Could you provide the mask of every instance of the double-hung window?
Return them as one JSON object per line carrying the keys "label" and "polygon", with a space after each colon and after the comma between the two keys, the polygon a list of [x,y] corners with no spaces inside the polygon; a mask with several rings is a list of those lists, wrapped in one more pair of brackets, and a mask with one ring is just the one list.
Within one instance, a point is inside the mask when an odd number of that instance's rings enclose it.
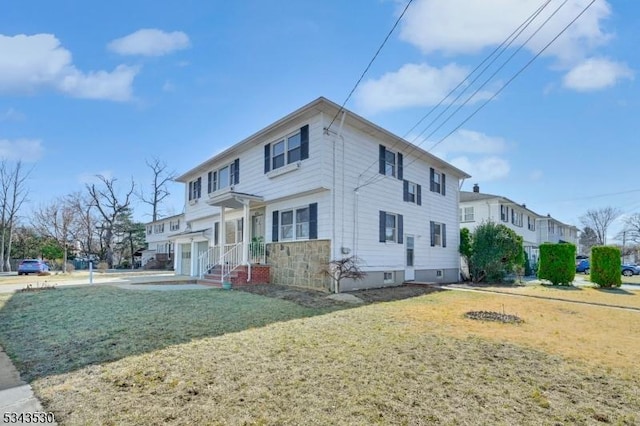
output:
{"label": "double-hung window", "polygon": [[292,209],[277,211],[273,211],[272,222],[272,241],[302,240],[309,239],[317,239],[317,210],[318,206],[316,202],[305,206]]}
{"label": "double-hung window", "polygon": [[530,216],[526,216],[528,217],[528,229],[531,231],[535,231],[535,219]]}
{"label": "double-hung window", "polygon": [[239,159],[236,159],[235,161],[222,167],[218,170],[210,171],[208,174],[208,193],[211,193],[239,183],[239,169],[240,171]]}
{"label": "double-hung window", "polygon": [[464,207],[459,209],[460,216],[459,220],[461,221],[459,222],[473,222],[474,220],[474,207],[472,206],[470,207]]}
{"label": "double-hung window", "polygon": [[200,177],[197,179],[189,182],[189,201],[199,199],[201,196],[201,184],[202,178]]}
{"label": "double-hung window", "polygon": [[403,182],[403,200],[407,202],[414,203],[421,206],[421,185],[405,180]]}
{"label": "double-hung window", "polygon": [[434,247],[438,246],[441,247],[446,247],[446,224],[432,221],[430,223],[430,238],[431,246]]}
{"label": "double-hung window", "polygon": [[379,173],[388,176],[395,177],[400,180],[404,179],[403,178],[403,155],[389,150],[383,145],[379,145]]}
{"label": "double-hung window", "polygon": [[446,195],[446,174],[437,171],[433,168],[430,168],[430,191],[438,193],[442,195]]}
{"label": "double-hung window", "polygon": [[508,222],[508,213],[509,209],[508,207],[504,205],[500,205],[500,215],[501,221],[506,222]]}
{"label": "double-hung window", "polygon": [[278,169],[290,164],[307,159],[309,156],[309,126],[305,125],[293,133],[287,135],[283,138],[264,146],[264,172],[267,173],[270,171]]}
{"label": "double-hung window", "polygon": [[178,220],[174,220],[176,221],[170,221],[170,231],[175,231],[179,230],[180,225],[180,221]]}
{"label": "double-hung window", "polygon": [[383,211],[379,211],[379,242],[403,243],[403,215]]}

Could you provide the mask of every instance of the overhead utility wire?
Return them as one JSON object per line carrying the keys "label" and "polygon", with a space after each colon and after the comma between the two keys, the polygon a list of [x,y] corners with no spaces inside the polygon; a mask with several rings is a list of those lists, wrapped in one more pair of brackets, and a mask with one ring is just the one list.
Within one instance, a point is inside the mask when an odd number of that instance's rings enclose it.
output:
{"label": "overhead utility wire", "polygon": [[402,19],[413,0],[409,0],[401,13],[391,29],[386,36],[374,55],[348,95],[331,121],[327,128],[328,131],[341,112],[343,111],[346,104],[349,100],[357,88],[386,43]]}
{"label": "overhead utility wire", "polygon": [[483,103],[458,125],[454,129],[429,148],[431,150],[436,147],[464,125],[492,100],[494,99],[519,76],[523,72],[559,38],[574,23],[594,4],[596,0],[591,0],[591,2],[574,18],[554,37],[541,49],[522,67],[487,100]]}
{"label": "overhead utility wire", "polygon": [[[596,0],[591,0],[591,2],[581,10],[579,14],[572,19],[568,24],[541,49],[523,66],[508,80],[489,98],[478,107],[452,130],[430,147],[427,151],[431,150],[448,138],[465,124],[490,102],[494,99],[507,87],[523,72],[559,38],[576,21],[591,7]],[[406,165],[414,163],[417,159],[413,160]]]}
{"label": "overhead utility wire", "polygon": [[[411,142],[414,146],[409,150],[407,154],[411,154],[441,128],[463,107],[503,69],[515,56],[550,20],[569,0],[565,0],[543,23],[541,23],[538,27],[516,50],[513,54],[508,57],[489,78],[488,78],[432,132],[421,142],[415,143],[419,137],[437,121],[465,92],[465,87],[448,106],[434,118],[428,126],[424,130],[414,137]],[[484,73],[507,49],[539,15],[550,2],[549,0],[535,11],[517,28],[503,41],[499,47],[492,52],[490,56],[501,50],[498,54],[471,82],[470,85],[476,82]],[[374,175],[365,182],[362,186],[374,183],[383,178],[378,175]],[[472,74],[471,72],[461,83],[458,87]],[[449,95],[449,94],[439,104],[440,106]],[[410,131],[416,128],[416,124]],[[415,160],[407,164],[412,164]]]}
{"label": "overhead utility wire", "polygon": [[[473,81],[468,84],[469,87],[492,65],[533,21],[552,0],[548,0],[535,11],[510,34],[487,56],[470,72],[445,96],[434,106],[410,129],[401,137],[404,139],[439,107],[475,73],[491,58],[498,53]],[[371,184],[378,177],[375,175],[366,180],[360,187]],[[359,176],[359,178],[369,171],[376,163],[374,160]],[[391,145],[391,150],[398,144],[398,140]],[[444,113],[438,115],[432,124]],[[465,89],[461,93],[456,100],[464,93]],[[413,142],[418,138],[415,138]]]}

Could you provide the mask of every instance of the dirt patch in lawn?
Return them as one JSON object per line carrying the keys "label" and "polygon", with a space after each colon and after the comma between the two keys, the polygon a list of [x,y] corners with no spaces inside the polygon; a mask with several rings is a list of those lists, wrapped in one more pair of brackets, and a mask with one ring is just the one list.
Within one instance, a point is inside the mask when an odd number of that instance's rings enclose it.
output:
{"label": "dirt patch in lawn", "polygon": [[[273,298],[290,301],[302,306],[315,308],[338,307],[342,307],[350,305],[344,302],[328,299],[329,293],[301,288],[270,284],[260,285],[237,287],[238,290]],[[420,296],[442,290],[436,288],[424,285],[401,285],[403,286],[353,291],[348,293],[361,299],[367,304],[379,302],[386,302],[405,299]]]}

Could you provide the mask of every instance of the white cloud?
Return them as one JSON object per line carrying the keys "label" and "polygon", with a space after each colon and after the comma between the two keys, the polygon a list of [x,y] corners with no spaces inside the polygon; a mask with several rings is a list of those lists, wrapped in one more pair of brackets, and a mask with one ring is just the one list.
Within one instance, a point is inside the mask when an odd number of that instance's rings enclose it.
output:
{"label": "white cloud", "polygon": [[582,92],[598,90],[614,86],[619,81],[623,79],[633,79],[634,74],[629,67],[622,63],[615,62],[605,58],[589,58],[573,68],[564,76],[563,83],[564,87]]}
{"label": "white cloud", "polygon": [[166,32],[156,29],[141,29],[122,38],[111,41],[108,45],[108,49],[116,53],[123,55],[162,56],[177,50],[188,48],[190,45],[189,37],[182,31]]}
{"label": "white cloud", "polygon": [[[399,108],[434,105],[441,101],[444,97],[466,77],[468,70],[455,64],[449,64],[441,68],[433,67],[427,64],[406,64],[397,71],[387,73],[377,80],[368,80],[362,84],[356,94],[357,101],[363,109],[371,113]],[[471,101],[476,101],[490,97],[490,93],[480,91]],[[467,95],[461,99],[466,99]]]}
{"label": "white cloud", "polygon": [[543,172],[541,170],[535,169],[537,170],[534,170],[530,173],[529,178],[532,181],[536,181],[540,180],[543,176]]}
{"label": "white cloud", "polygon": [[[400,38],[419,48],[424,53],[440,51],[446,54],[476,53],[485,48],[498,46],[531,15],[544,3],[538,0],[447,0],[417,0],[411,7],[401,24]],[[612,37],[603,31],[600,23],[611,14],[611,9],[606,0],[600,0],[595,3],[552,45],[547,53],[555,56],[562,61],[577,57],[596,46],[606,43]],[[537,51],[557,34],[588,4],[589,0],[569,0],[549,21],[531,41],[526,48],[533,51]],[[565,0],[552,0],[516,41],[514,45],[521,45]]]}
{"label": "white cloud", "polygon": [[8,36],[0,35],[0,92],[22,92],[31,93],[44,89],[53,89],[73,97],[93,99],[102,99],[118,101],[125,101],[131,99],[132,87],[133,80],[138,72],[138,68],[121,65],[111,72],[105,71],[94,71],[87,73],[80,71],[73,65],[71,53],[61,45],[59,40],[52,34],[22,35]]}
{"label": "white cloud", "polygon": [[505,159],[494,156],[490,156],[474,159],[464,156],[452,158],[449,162],[456,167],[466,172],[472,176],[475,182],[485,182],[497,180],[507,177],[510,171],[510,163]]}
{"label": "white cloud", "polygon": [[17,161],[19,160],[27,162],[35,162],[41,158],[44,150],[41,141],[37,139],[15,139],[17,140],[0,139],[0,159],[4,160]]}
{"label": "white cloud", "polygon": [[508,147],[506,142],[503,138],[490,136],[480,132],[469,130],[459,129],[431,151],[436,155],[443,157],[452,153],[466,153],[481,154],[500,153],[506,151]]}

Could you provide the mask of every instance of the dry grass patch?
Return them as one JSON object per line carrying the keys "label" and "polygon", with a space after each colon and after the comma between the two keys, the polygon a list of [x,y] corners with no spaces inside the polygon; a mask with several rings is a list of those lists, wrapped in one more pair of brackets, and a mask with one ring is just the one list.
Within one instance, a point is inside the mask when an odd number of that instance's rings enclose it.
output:
{"label": "dry grass patch", "polygon": [[610,289],[602,289],[587,287],[578,287],[535,285],[509,287],[503,286],[490,287],[492,286],[481,287],[484,290],[495,292],[558,299],[562,300],[583,302],[625,307],[640,309],[640,290]]}
{"label": "dry grass patch", "polygon": [[[390,315],[398,320],[405,321],[419,334],[426,331],[458,337],[473,335],[501,342],[506,341],[524,345],[592,365],[602,365],[622,372],[640,376],[637,364],[640,347],[640,312],[542,299],[512,297],[507,295],[450,291],[410,300],[388,309]],[[487,310],[516,315],[524,320],[523,324],[513,325],[472,321],[464,317],[465,313],[473,310]]]}
{"label": "dry grass patch", "polygon": [[[289,302],[238,292],[192,292],[166,293],[110,291],[100,299],[92,299],[92,316],[105,316],[109,310],[126,303],[133,312],[126,318],[143,317],[143,333],[91,322],[113,335],[124,332],[133,347],[149,344],[145,336],[155,329],[156,348],[54,374],[54,370],[33,377],[31,384],[49,412],[53,410],[62,424],[210,424],[219,425],[310,424],[456,424],[460,425],[565,424],[595,424],[599,422],[631,425],[640,423],[640,381],[620,365],[599,365],[609,358],[590,364],[581,357],[565,359],[563,350],[555,350],[572,321],[582,331],[589,320],[594,331],[584,337],[598,344],[600,331],[610,328],[604,320],[638,322],[635,313],[602,308],[577,307],[566,303],[463,292],[442,292],[396,302],[382,303],[314,316],[301,314],[319,313]],[[0,311],[0,340],[15,348],[16,338],[2,334],[3,326],[15,322],[28,325],[25,315],[68,307],[91,294],[75,289],[65,300],[52,297],[64,291],[20,295],[8,312],[7,305]],[[517,314],[526,320],[521,325],[480,322],[464,318],[464,312],[478,309],[501,311]],[[175,332],[212,327],[216,330],[193,340],[173,341],[162,331],[168,327]],[[173,297],[181,308],[200,313],[190,322],[167,311]],[[89,345],[66,347],[71,357],[86,356]],[[638,329],[632,327],[626,351],[637,349]],[[609,349],[623,348],[618,334],[610,334]],[[69,325],[56,318],[60,336]],[[213,296],[230,297],[223,303],[214,305]],[[113,320],[126,313],[122,309],[108,319]],[[54,364],[61,352],[48,355]],[[203,310],[211,311],[211,317],[201,317]],[[151,297],[143,305],[138,297]],[[30,356],[28,351],[20,351],[20,357]],[[47,345],[44,333],[40,345]],[[37,343],[27,349],[39,350]],[[13,321],[6,322],[7,312]]]}

